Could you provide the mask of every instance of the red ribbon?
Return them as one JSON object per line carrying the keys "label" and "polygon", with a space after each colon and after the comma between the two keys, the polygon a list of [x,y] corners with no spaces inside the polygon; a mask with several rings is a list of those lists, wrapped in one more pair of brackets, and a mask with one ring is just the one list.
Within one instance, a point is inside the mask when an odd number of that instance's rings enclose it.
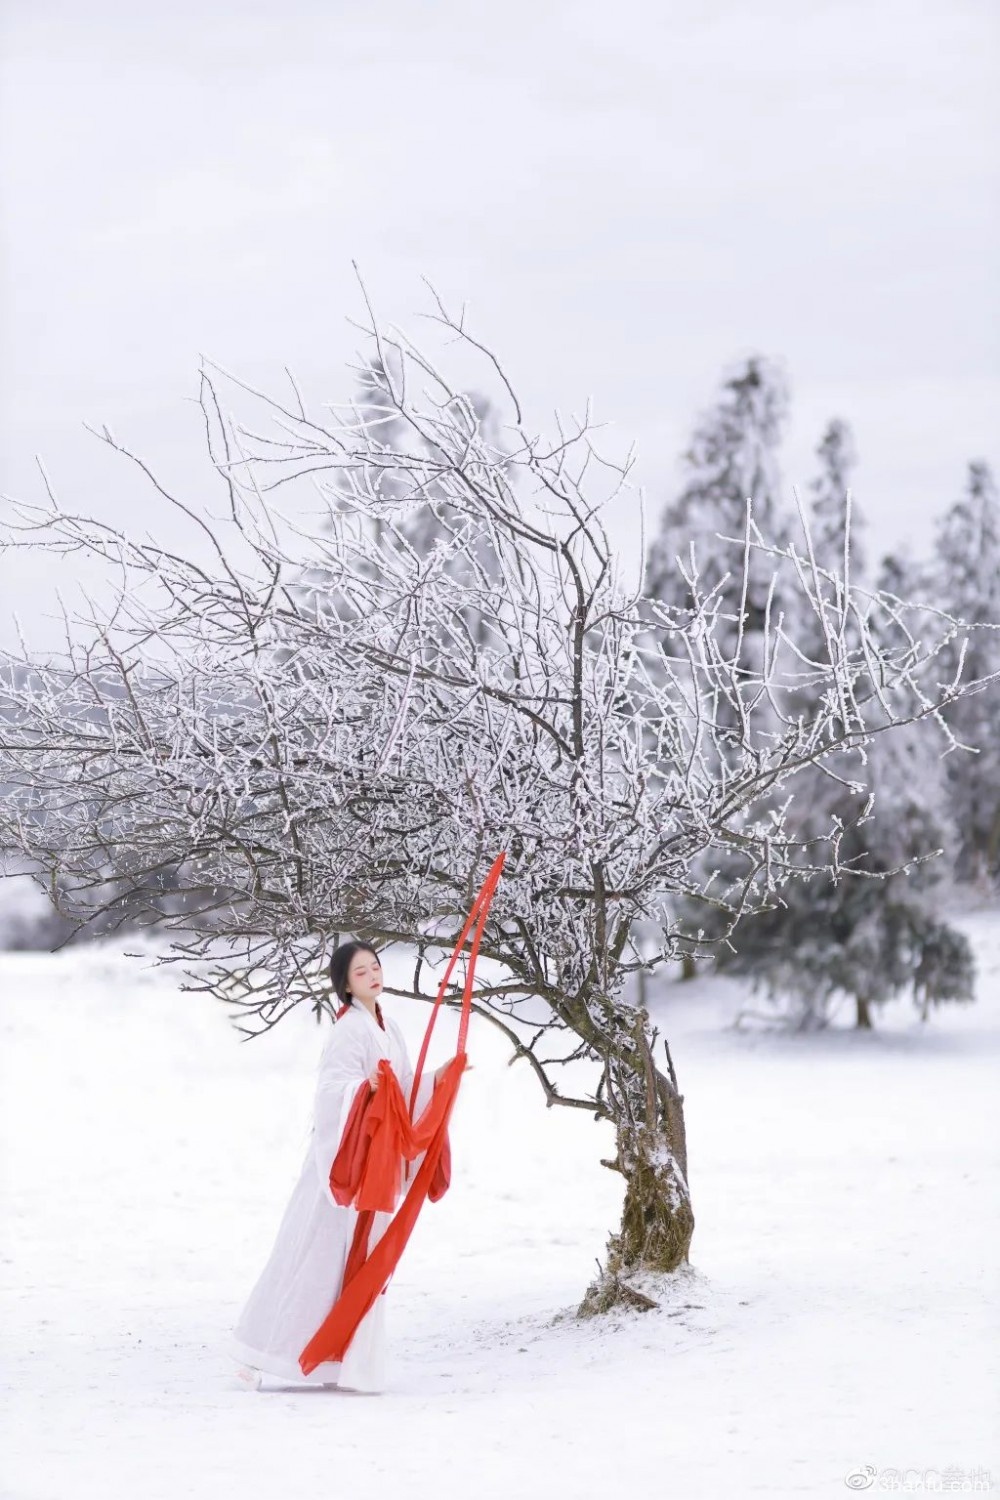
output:
{"label": "red ribbon", "polygon": [[[357,1111],[362,1128],[342,1162],[343,1147],[331,1169],[331,1190],[338,1201],[354,1202],[360,1213],[339,1297],[298,1359],[305,1376],[324,1361],[341,1361],[358,1326],[388,1282],[402,1254],[425,1198],[440,1196],[442,1176],[450,1176],[450,1162],[444,1163],[448,1125],[466,1062],[465,1042],[470,1019],[474,969],[488,912],[506,856],[503,851],[493,863],[457,941],[439,987],[415,1071],[409,1108],[387,1059],[379,1059],[380,1086]],[[456,1053],[436,1086],[431,1100],[418,1121],[411,1120],[431,1034],[448,982],[474,923],[475,928],[466,974]],[[366,1251],[373,1213],[394,1207],[401,1157],[411,1160],[423,1150],[425,1157],[398,1211],[370,1255]]]}

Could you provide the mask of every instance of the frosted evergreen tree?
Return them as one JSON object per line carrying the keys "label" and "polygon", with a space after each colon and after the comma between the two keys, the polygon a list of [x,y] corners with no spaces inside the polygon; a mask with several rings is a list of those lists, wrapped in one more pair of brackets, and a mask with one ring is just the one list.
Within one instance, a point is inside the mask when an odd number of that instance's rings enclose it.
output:
{"label": "frosted evergreen tree", "polygon": [[[393,398],[394,382],[401,382],[401,356],[386,344],[356,368],[356,391],[350,406],[351,420],[366,432],[368,448],[359,469],[334,481],[331,490],[342,492],[344,505],[371,539],[370,555],[361,563],[373,580],[378,574],[380,551],[400,545],[412,550],[418,568],[443,574],[460,584],[496,583],[497,561],[491,538],[472,527],[452,484],[454,453],[444,451],[433,426],[420,423]],[[477,456],[494,484],[509,471],[498,414],[488,395],[472,390],[452,393],[447,418],[452,439],[456,428],[465,432],[470,472],[475,473]],[[313,568],[307,573],[307,587],[333,608],[336,589],[328,570]],[[458,613],[468,631],[470,649],[480,650],[486,642],[483,620],[471,610]],[[359,517],[354,502],[358,491],[365,496],[370,511]],[[419,489],[413,488],[413,464],[420,464],[423,476]],[[429,665],[433,632],[425,636],[424,662]],[[440,638],[440,649],[446,652],[455,646],[447,633]],[[336,597],[336,610],[350,610],[350,601]]]}
{"label": "frosted evergreen tree", "polygon": [[[943,738],[908,733],[847,754],[838,765],[808,767],[795,779],[786,817],[799,834],[802,868],[809,868],[819,830],[833,823],[841,827],[836,870],[825,869],[784,888],[772,907],[742,924],[716,960],[721,971],[745,975],[774,1003],[770,1018],[782,1024],[809,1029],[827,1024],[834,1003],[847,997],[854,1004],[857,1027],[871,1028],[876,1007],[909,990],[925,1019],[932,1004],[973,999],[973,957],[966,938],[939,917],[940,896],[953,870],[959,840],[947,797]],[[823,469],[811,487],[810,530],[814,555],[821,566],[835,569],[855,584],[864,584],[864,552],[853,544],[855,529],[862,533],[866,522],[858,506],[847,501],[855,455],[845,423],[831,422],[818,451]],[[929,580],[926,568],[897,553],[882,559],[877,586],[897,598],[926,598]],[[877,629],[882,647],[904,659],[910,654],[912,634],[884,614]],[[846,595],[840,575],[822,593],[831,624],[838,621]],[[809,655],[822,662],[828,657],[818,611],[807,625]],[[861,628],[856,617],[843,616],[844,631],[852,647]],[[799,696],[807,718],[820,704],[807,687]]]}
{"label": "frosted evergreen tree", "polygon": [[[956,645],[950,647],[941,665],[960,673],[961,682],[977,681],[1000,669],[1000,505],[992,472],[984,461],[970,462],[965,490],[938,526],[935,554],[936,597],[942,608],[968,624],[993,628],[973,631],[962,661]],[[998,881],[1000,875],[1000,689],[996,684],[951,705],[944,716],[958,739],[977,753],[957,750],[947,757],[948,790],[960,837],[957,871],[962,879]]]}
{"label": "frosted evergreen tree", "polygon": [[812,775],[808,779],[811,797],[793,803],[800,810],[803,868],[811,862],[810,847],[823,820],[839,821],[843,831],[837,848],[839,871],[823,870],[783,888],[773,908],[751,918],[738,929],[735,948],[721,953],[718,966],[725,972],[745,975],[776,1004],[771,1015],[776,1022],[806,1030],[826,1025],[836,1002],[847,998],[854,1006],[856,1026],[871,1029],[876,1008],[909,991],[925,1020],[931,1005],[974,999],[974,959],[967,938],[940,918],[939,909],[957,847],[955,828],[947,810],[941,745],[907,730],[844,758],[844,782]]}
{"label": "frosted evergreen tree", "polygon": [[[849,426],[841,419],[835,418],[830,421],[816,450],[820,470],[809,484],[809,524],[813,554],[817,563],[843,581],[843,587],[835,591],[829,586],[823,590],[830,627],[836,630],[852,583],[864,584],[867,573],[867,559],[864,538],[867,522],[852,492],[852,479],[857,460],[854,441]],[[827,640],[815,616],[809,616],[802,643],[811,656],[826,660]],[[857,637],[849,615],[846,621],[850,635]]]}
{"label": "frosted evergreen tree", "polygon": [[923,560],[915,558],[905,546],[899,550],[886,553],[881,557],[875,579],[876,590],[903,598],[907,589],[913,589],[921,597],[928,597],[930,586],[929,568]]}
{"label": "frosted evergreen tree", "polygon": [[[648,599],[677,611],[679,621],[701,611],[732,681],[731,702],[721,705],[720,725],[730,725],[735,739],[745,738],[748,724],[761,741],[774,739],[777,724],[768,704],[741,702],[744,686],[766,668],[774,692],[780,692],[776,628],[799,597],[799,586],[782,587],[789,575],[752,545],[755,534],[788,546],[792,520],[782,500],[779,448],[789,403],[788,384],[782,366],[756,353],[724,372],[718,399],[702,413],[682,458],[682,490],[663,509],[645,559],[644,591]],[[710,909],[697,913],[697,924],[706,932],[724,929],[726,917]],[[713,867],[704,871],[705,881],[724,878],[729,859],[715,850]],[[669,655],[682,640],[663,630],[662,616],[654,632]],[[682,956],[684,975],[692,978],[694,969],[690,953]],[[727,737],[722,732],[714,751],[724,759]],[[681,901],[676,908],[677,918],[696,917]]]}
{"label": "frosted evergreen tree", "polygon": [[865,518],[852,502],[849,551],[845,548],[848,498],[857,461],[856,449],[850,428],[843,419],[835,418],[830,421],[816,450],[821,469],[809,484],[811,507],[811,533],[817,559],[825,567],[843,569],[846,557],[848,578],[860,582],[867,572],[866,550],[864,542]]}
{"label": "frosted evergreen tree", "polygon": [[791,536],[791,519],[782,500],[778,450],[788,407],[788,388],[782,368],[775,362],[754,354],[724,377],[719,400],[701,417],[682,460],[685,478],[680,494],[663,509],[657,534],[648,549],[644,588],[649,597],[685,610],[692,607],[691,577],[697,573],[702,591],[717,593],[722,650],[728,649],[739,669],[759,667],[766,619],[777,620],[781,605],[780,574],[776,593],[775,571],[768,558],[750,548],[745,577],[740,545],[722,538],[743,539],[747,533],[749,499],[751,519],[761,533],[783,547]]}

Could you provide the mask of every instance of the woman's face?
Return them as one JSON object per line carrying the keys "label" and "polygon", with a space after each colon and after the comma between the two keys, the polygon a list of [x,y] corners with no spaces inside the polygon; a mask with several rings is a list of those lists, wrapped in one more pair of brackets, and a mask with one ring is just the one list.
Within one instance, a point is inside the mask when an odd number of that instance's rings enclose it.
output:
{"label": "woman's face", "polygon": [[360,950],[353,955],[349,967],[347,977],[347,988],[351,995],[363,1001],[374,1002],[380,993],[382,986],[381,966],[378,957],[367,950]]}

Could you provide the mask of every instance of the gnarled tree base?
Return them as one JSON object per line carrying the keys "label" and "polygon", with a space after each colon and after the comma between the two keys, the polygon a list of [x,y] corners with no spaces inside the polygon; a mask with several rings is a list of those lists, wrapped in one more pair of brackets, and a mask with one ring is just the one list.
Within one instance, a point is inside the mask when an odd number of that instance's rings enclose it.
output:
{"label": "gnarled tree base", "polygon": [[633,1170],[627,1185],[620,1232],[609,1237],[606,1264],[601,1267],[577,1310],[577,1317],[589,1317],[624,1305],[650,1310],[660,1304],[632,1283],[646,1272],[669,1273],[688,1263],[688,1253],[694,1229],[694,1218],[686,1185],[677,1174],[677,1162],[669,1155],[654,1162],[645,1157],[633,1162]]}
{"label": "gnarled tree base", "polygon": [[576,1312],[577,1318],[586,1318],[609,1312],[624,1305],[642,1310],[650,1310],[658,1307],[659,1303],[630,1285],[618,1275],[611,1272],[606,1268],[601,1268],[598,1276],[588,1289]]}

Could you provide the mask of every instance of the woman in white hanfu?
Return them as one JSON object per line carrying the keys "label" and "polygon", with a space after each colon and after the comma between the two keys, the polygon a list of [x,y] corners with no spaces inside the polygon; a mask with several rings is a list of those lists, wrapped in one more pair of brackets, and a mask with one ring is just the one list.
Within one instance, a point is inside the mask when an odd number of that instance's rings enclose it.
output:
{"label": "woman in white hanfu", "polygon": [[[342,1007],[320,1061],[311,1137],[306,1159],[278,1230],[274,1247],[225,1347],[240,1366],[236,1377],[249,1388],[261,1389],[263,1375],[302,1385],[330,1385],[362,1392],[382,1392],[386,1381],[385,1289],[363,1317],[341,1361],[323,1361],[305,1377],[297,1360],[338,1299],[358,1217],[355,1207],[339,1205],[331,1192],[330,1173],[357,1093],[367,1082],[378,1087],[378,1059],[388,1058],[408,1105],[414,1077],[402,1031],[391,1016],[384,1016],[378,1000],[383,984],[378,952],[368,943],[350,942],[337,947],[330,962],[331,981]],[[422,1076],[411,1118],[420,1118],[447,1063],[431,1075]],[[394,1212],[375,1212],[368,1240],[369,1255],[393,1219]],[[398,1199],[424,1160],[421,1153],[409,1164],[401,1157]]]}

